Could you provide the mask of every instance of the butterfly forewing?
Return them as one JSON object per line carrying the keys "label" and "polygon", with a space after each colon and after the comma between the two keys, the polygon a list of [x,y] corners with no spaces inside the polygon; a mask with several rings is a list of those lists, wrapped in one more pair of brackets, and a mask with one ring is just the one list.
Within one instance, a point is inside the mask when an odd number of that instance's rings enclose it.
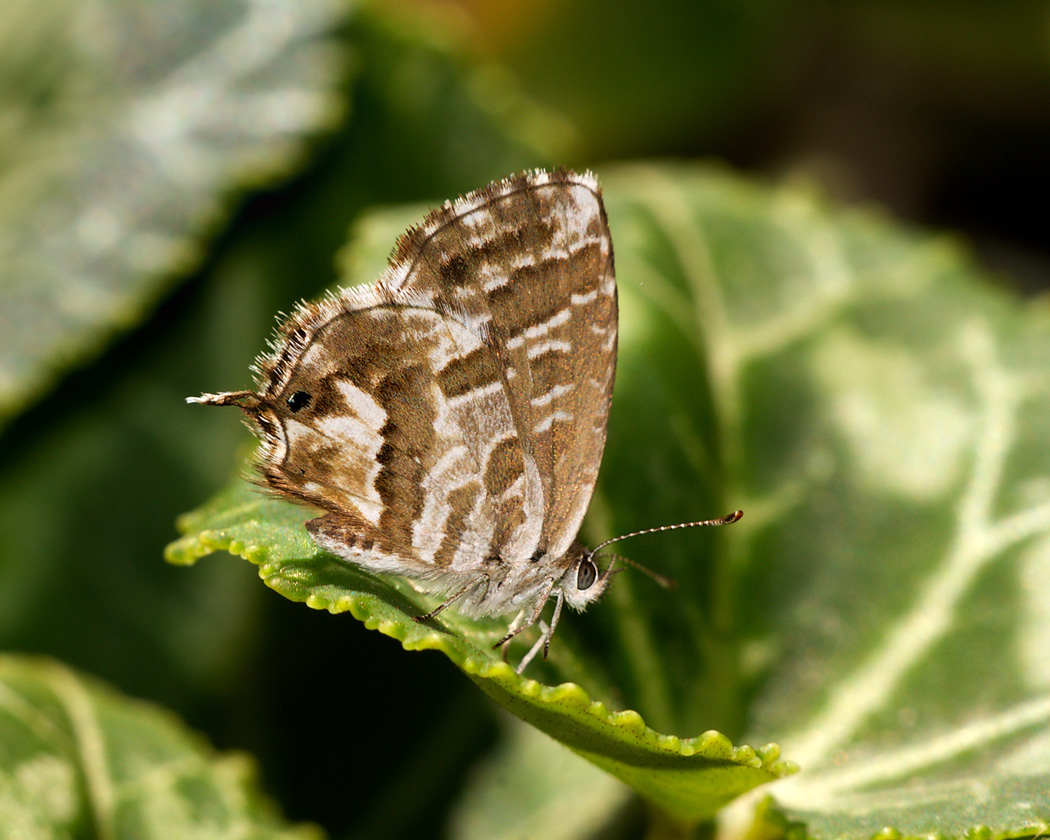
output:
{"label": "butterfly forewing", "polygon": [[565,552],[577,534],[592,495],[606,439],[606,429],[614,381],[617,344],[617,296],[612,247],[603,206],[593,195],[579,197],[574,206],[588,209],[566,222],[573,234],[565,246],[568,252],[567,276],[572,279],[567,297],[568,316],[558,328],[558,342],[537,357],[539,362],[557,363],[560,376],[549,414],[555,438],[549,448],[551,488],[544,528],[550,536],[550,550],[556,557]]}
{"label": "butterfly forewing", "polygon": [[[265,477],[270,486],[329,511],[329,519],[341,519],[341,535],[352,526],[359,535],[359,548],[389,568],[447,562],[447,551],[438,557],[438,541],[447,523],[433,520],[434,498],[428,487],[457,488],[457,498],[481,491],[477,482],[471,482],[473,461],[464,462],[462,428],[450,416],[450,409],[435,381],[433,360],[451,352],[449,333],[455,332],[458,346],[477,339],[461,326],[451,323],[431,309],[394,303],[370,289],[345,294],[341,311],[331,313],[318,325],[268,402],[274,407],[281,444],[263,459]],[[429,502],[432,514],[424,517]]]}
{"label": "butterfly forewing", "polygon": [[496,542],[503,560],[514,563],[536,555],[537,550],[560,557],[575,537],[591,496],[603,447],[615,365],[617,309],[612,247],[599,190],[592,178],[557,172],[542,182],[516,179],[475,194],[431,216],[420,226],[426,237],[407,237],[416,252],[404,247],[399,255],[412,263],[402,282],[405,289],[440,289],[445,306],[481,326],[487,338],[482,347],[451,361],[447,370],[463,371],[462,386],[490,387],[469,373],[483,355],[495,356],[496,364],[483,366],[500,374],[513,420],[516,440],[482,435],[477,438],[485,450],[479,456],[488,476],[501,476],[493,466],[506,459],[525,468],[525,499],[531,543]]}

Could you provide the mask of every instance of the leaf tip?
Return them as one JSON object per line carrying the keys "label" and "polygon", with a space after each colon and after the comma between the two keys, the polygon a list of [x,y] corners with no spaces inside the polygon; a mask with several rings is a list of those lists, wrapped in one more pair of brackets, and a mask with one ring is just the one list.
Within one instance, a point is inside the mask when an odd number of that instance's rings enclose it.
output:
{"label": "leaf tip", "polygon": [[198,559],[212,552],[212,549],[204,545],[194,536],[184,536],[170,543],[165,547],[163,555],[166,562],[173,565],[184,566],[193,566]]}

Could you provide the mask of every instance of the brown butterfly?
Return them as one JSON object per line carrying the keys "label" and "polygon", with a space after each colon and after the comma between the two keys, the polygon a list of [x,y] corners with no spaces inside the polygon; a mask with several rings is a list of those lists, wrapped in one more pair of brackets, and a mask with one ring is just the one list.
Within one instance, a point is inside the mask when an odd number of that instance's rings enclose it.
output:
{"label": "brown butterfly", "polygon": [[[348,289],[322,301],[300,307],[282,324],[274,353],[257,360],[257,390],[202,395],[189,402],[239,406],[262,443],[258,464],[265,484],[278,493],[323,511],[305,525],[319,546],[367,570],[404,576],[446,599],[422,621],[452,605],[471,617],[519,613],[499,645],[539,620],[547,599],[556,598],[550,625],[518,667],[519,673],[542,646],[545,656],[564,601],[580,611],[605,591],[613,563],[600,573],[592,553],[574,541],[594,489],[604,446],[616,365],[618,309],[612,245],[600,188],[593,174],[531,171],[489,185],[435,210],[400,238],[386,270],[375,285]],[[689,525],[717,525],[737,521],[739,513]]]}

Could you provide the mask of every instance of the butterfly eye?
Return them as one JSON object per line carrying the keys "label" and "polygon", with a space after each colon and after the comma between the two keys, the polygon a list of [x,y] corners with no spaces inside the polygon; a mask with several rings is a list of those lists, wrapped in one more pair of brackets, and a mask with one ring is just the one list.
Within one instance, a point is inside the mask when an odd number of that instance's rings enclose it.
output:
{"label": "butterfly eye", "polygon": [[308,406],[311,400],[311,395],[304,391],[297,391],[287,398],[286,403],[291,412],[295,413]]}
{"label": "butterfly eye", "polygon": [[598,570],[592,560],[585,558],[581,562],[578,568],[577,575],[577,590],[584,591],[589,589],[595,582],[598,576]]}

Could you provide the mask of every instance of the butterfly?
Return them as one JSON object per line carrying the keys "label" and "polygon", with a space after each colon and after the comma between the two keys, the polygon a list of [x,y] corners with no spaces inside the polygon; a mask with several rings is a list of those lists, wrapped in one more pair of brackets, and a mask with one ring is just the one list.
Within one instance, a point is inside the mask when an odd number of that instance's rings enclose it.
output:
{"label": "butterfly", "polygon": [[[345,289],[321,301],[300,306],[281,326],[272,352],[256,361],[257,390],[202,394],[189,402],[238,406],[261,443],[258,464],[263,484],[280,495],[322,511],[305,526],[318,546],[370,572],[405,576],[422,590],[445,598],[423,621],[452,605],[468,617],[518,614],[497,646],[538,621],[548,600],[555,600],[551,622],[518,667],[519,673],[541,648],[546,654],[564,603],[580,611],[604,593],[613,565],[602,572],[576,536],[592,496],[604,447],[616,366],[618,313],[613,247],[600,187],[592,173],[534,170],[496,182],[434,210],[399,238],[386,269],[374,285]],[[740,517],[733,516],[694,524],[722,524]]]}

